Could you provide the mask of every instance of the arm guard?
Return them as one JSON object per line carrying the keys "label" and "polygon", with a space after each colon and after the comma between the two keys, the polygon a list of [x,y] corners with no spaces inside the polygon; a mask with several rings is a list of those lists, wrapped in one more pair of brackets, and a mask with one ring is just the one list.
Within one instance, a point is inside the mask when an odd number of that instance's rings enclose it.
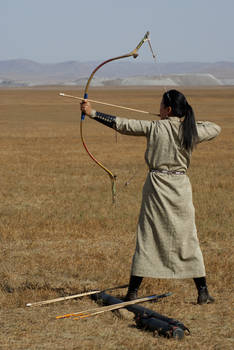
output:
{"label": "arm guard", "polygon": [[91,118],[92,118],[101,123],[111,128],[116,129],[116,117],[111,115],[105,114],[100,112],[92,111],[96,113],[92,113]]}

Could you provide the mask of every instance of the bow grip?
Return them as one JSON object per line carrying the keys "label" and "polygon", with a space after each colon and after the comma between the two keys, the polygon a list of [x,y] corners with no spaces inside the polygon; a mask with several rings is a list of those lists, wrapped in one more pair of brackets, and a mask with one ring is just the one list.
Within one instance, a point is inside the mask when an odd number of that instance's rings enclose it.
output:
{"label": "bow grip", "polygon": [[[85,113],[82,112],[81,119],[82,122],[85,118]],[[86,92],[84,95],[84,99],[88,99],[88,95]]]}

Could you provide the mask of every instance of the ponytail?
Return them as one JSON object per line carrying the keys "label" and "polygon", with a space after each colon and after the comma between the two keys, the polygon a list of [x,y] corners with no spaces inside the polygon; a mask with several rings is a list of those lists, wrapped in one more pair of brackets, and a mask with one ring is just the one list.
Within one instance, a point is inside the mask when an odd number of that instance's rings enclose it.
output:
{"label": "ponytail", "polygon": [[184,148],[188,151],[192,151],[197,141],[198,136],[197,131],[195,118],[193,110],[191,106],[186,102],[186,107],[185,112],[184,119],[182,123],[183,139],[182,144]]}
{"label": "ponytail", "polygon": [[188,151],[192,151],[197,141],[198,136],[197,131],[195,117],[192,107],[188,103],[184,95],[176,90],[170,90],[164,93],[162,101],[165,107],[171,107],[172,111],[172,115],[181,118],[185,117],[181,124],[182,132],[182,146]]}

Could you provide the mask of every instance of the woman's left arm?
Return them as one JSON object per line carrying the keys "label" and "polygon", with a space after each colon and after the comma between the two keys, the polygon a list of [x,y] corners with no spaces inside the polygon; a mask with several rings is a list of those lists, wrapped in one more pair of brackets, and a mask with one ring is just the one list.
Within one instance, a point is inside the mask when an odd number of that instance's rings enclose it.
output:
{"label": "woman's left arm", "polygon": [[132,119],[122,118],[110,115],[93,110],[90,103],[86,100],[81,103],[81,111],[91,118],[105,125],[114,129],[120,133],[122,134],[140,136],[145,136],[150,133],[151,127],[153,122],[151,121],[138,120]]}
{"label": "woman's left arm", "polygon": [[145,136],[149,135],[153,123],[152,121],[140,120],[131,119],[123,118],[116,117],[116,129],[119,133],[127,135],[140,136]]}

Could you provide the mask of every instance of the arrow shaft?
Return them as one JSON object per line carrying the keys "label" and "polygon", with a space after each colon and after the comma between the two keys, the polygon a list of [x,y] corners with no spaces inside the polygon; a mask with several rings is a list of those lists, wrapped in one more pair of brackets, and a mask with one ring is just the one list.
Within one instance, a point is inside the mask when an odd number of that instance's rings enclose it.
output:
{"label": "arrow shaft", "polygon": [[173,293],[163,293],[165,294],[158,295],[154,295],[129,301],[124,302],[117,304],[104,306],[104,307],[87,310],[75,313],[67,314],[61,316],[57,316],[56,319],[67,318],[74,316],[78,319],[83,318],[94,316],[105,312],[115,310],[140,303],[144,302],[163,298],[171,295]]}
{"label": "arrow shaft", "polygon": [[[89,102],[100,104],[104,105],[118,108],[127,110],[141,113],[146,114],[157,116],[159,116],[159,114],[156,114],[141,110],[137,109],[135,109],[118,105],[108,103],[95,100],[88,99]],[[58,95],[65,97],[81,100],[84,100],[84,98],[71,95],[63,93],[61,93]]]}
{"label": "arrow shaft", "polygon": [[96,291],[87,292],[73,295],[69,296],[61,297],[53,299],[42,301],[31,303],[26,304],[26,306],[31,307],[35,306],[39,306],[48,304],[57,302],[62,301],[68,300],[81,297],[90,295],[99,293],[102,291],[98,290],[94,290]]}
{"label": "arrow shaft", "polygon": [[85,296],[87,296],[103,292],[111,290],[119,289],[128,287],[127,283],[126,285],[117,286],[117,287],[108,288],[104,290],[97,290],[81,293],[69,296],[61,297],[53,299],[42,301],[31,303],[26,304],[27,307],[31,307],[44,305],[57,302],[64,301],[68,300]]}

